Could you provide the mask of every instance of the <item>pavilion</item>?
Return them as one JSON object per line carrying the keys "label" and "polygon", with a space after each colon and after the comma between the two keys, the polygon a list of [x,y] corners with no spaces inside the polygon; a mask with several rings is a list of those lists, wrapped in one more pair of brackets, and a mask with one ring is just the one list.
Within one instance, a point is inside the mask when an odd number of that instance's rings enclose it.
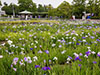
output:
{"label": "pavilion", "polygon": [[26,10],[25,11],[19,12],[21,20],[22,19],[23,20],[27,20],[32,18],[33,13]]}

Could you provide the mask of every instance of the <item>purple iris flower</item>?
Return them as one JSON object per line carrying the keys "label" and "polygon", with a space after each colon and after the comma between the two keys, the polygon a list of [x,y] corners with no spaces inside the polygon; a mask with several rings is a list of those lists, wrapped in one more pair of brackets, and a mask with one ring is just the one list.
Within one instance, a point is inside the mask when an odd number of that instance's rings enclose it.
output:
{"label": "purple iris flower", "polygon": [[49,67],[46,68],[49,70],[51,70],[51,68]]}
{"label": "purple iris flower", "polygon": [[98,54],[96,55],[100,57],[100,55]]}
{"label": "purple iris flower", "polygon": [[41,69],[46,71],[47,69],[47,67],[44,67]]}
{"label": "purple iris flower", "polygon": [[67,34],[71,31],[66,31],[65,34]]}
{"label": "purple iris flower", "polygon": [[15,31],[14,31],[15,33],[17,32]]}
{"label": "purple iris flower", "polygon": [[59,48],[63,47],[61,46],[63,45],[59,45]]}
{"label": "purple iris flower", "polygon": [[68,45],[68,43],[65,44]]}
{"label": "purple iris flower", "polygon": [[46,71],[47,70],[51,70],[51,68],[49,67],[44,67],[41,69]]}
{"label": "purple iris flower", "polygon": [[44,53],[41,51],[41,50],[37,52],[39,53]]}
{"label": "purple iris flower", "polygon": [[86,39],[86,37],[82,37],[82,39]]}
{"label": "purple iris flower", "polygon": [[77,57],[73,60],[77,60],[81,61],[82,60],[78,57],[80,56]]}
{"label": "purple iris flower", "polygon": [[25,56],[24,59],[25,61],[29,61],[28,60]]}
{"label": "purple iris flower", "polygon": [[46,63],[46,60],[44,60],[44,63]]}
{"label": "purple iris flower", "polygon": [[28,60],[28,63],[32,63],[32,60]]}
{"label": "purple iris flower", "polygon": [[64,29],[64,27],[61,28]]}
{"label": "purple iris flower", "polygon": [[51,60],[48,61],[51,62]]}
{"label": "purple iris flower", "polygon": [[72,33],[75,33],[75,30],[73,30]]}
{"label": "purple iris flower", "polygon": [[82,42],[80,39],[78,41]]}
{"label": "purple iris flower", "polygon": [[81,53],[78,55],[82,56],[84,54]]}
{"label": "purple iris flower", "polygon": [[89,43],[87,42],[84,44],[87,45]]}
{"label": "purple iris flower", "polygon": [[33,22],[33,24],[36,24],[36,22]]}
{"label": "purple iris flower", "polygon": [[60,42],[66,42],[64,39]]}
{"label": "purple iris flower", "polygon": [[79,43],[76,43],[76,45],[79,45]]}
{"label": "purple iris flower", "polygon": [[33,50],[33,48],[30,48],[30,50]]}
{"label": "purple iris flower", "polygon": [[22,30],[27,30],[25,28]]}
{"label": "purple iris flower", "polygon": [[39,68],[40,66],[39,65],[35,65],[35,68]]}
{"label": "purple iris flower", "polygon": [[19,58],[17,58],[17,57],[12,60],[17,62]]}
{"label": "purple iris flower", "polygon": [[94,61],[93,60],[93,64],[96,64],[98,62]]}
{"label": "purple iris flower", "polygon": [[70,57],[69,55],[68,58],[72,59],[71,55]]}
{"label": "purple iris flower", "polygon": [[21,24],[24,25],[24,23]]}
{"label": "purple iris flower", "polygon": [[98,28],[96,25],[95,28]]}
{"label": "purple iris flower", "polygon": [[48,54],[49,54],[49,51],[47,50],[44,51]]}
{"label": "purple iris flower", "polygon": [[96,37],[92,36],[91,35],[91,39],[94,39]]}
{"label": "purple iris flower", "polygon": [[77,65],[80,67],[83,65],[79,64]]}
{"label": "purple iris flower", "polygon": [[13,65],[11,63],[11,67],[13,67]]}
{"label": "purple iris flower", "polygon": [[99,43],[100,41],[99,39],[96,39]]}
{"label": "purple iris flower", "polygon": [[97,56],[99,56],[100,58],[100,52],[98,52]]}
{"label": "purple iris flower", "polygon": [[85,53],[88,57],[90,55],[90,51],[88,51]]}

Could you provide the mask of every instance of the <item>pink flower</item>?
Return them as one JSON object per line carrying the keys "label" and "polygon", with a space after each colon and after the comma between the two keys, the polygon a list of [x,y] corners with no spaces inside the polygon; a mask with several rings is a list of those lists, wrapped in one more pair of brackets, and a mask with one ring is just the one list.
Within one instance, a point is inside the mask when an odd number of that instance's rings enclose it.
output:
{"label": "pink flower", "polygon": [[17,69],[15,68],[12,69],[15,71],[17,71]]}

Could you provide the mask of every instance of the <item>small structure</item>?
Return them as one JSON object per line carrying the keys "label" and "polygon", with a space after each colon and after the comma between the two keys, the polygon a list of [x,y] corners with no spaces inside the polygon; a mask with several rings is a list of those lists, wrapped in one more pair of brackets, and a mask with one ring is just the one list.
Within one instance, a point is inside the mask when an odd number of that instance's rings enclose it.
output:
{"label": "small structure", "polygon": [[27,20],[32,18],[32,15],[33,13],[26,10],[25,11],[19,12],[21,20],[22,19],[23,20]]}
{"label": "small structure", "polygon": [[0,5],[0,16],[5,15],[6,15],[5,11],[2,11],[1,9],[2,7]]}

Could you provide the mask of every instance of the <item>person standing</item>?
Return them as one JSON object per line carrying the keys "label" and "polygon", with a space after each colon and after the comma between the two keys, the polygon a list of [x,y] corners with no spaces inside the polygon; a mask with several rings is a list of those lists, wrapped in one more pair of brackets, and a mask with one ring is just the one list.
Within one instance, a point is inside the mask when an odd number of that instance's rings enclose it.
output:
{"label": "person standing", "polygon": [[28,20],[28,16],[27,14],[25,19]]}
{"label": "person standing", "polygon": [[72,16],[73,20],[75,20],[75,15]]}

